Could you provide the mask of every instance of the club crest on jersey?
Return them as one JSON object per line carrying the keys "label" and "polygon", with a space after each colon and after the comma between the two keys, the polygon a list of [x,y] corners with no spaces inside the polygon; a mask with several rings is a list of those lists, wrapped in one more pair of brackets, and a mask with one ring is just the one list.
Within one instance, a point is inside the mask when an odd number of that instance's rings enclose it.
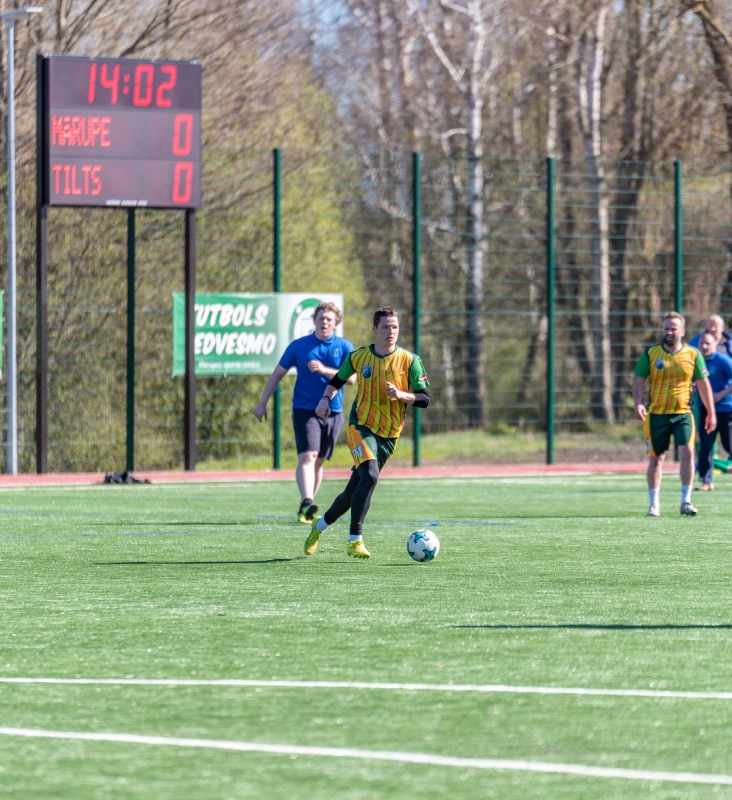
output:
{"label": "club crest on jersey", "polygon": [[657,359],[655,363],[656,368],[659,369],[663,369],[665,366],[665,361],[662,359]]}
{"label": "club crest on jersey", "polygon": [[368,379],[371,378],[372,374],[372,366],[370,365],[366,365],[362,367],[362,375],[364,379]]}

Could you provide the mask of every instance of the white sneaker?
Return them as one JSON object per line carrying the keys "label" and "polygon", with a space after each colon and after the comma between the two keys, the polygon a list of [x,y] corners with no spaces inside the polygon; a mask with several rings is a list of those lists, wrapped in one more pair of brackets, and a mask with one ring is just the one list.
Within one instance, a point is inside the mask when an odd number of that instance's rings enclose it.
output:
{"label": "white sneaker", "polygon": [[653,517],[660,517],[660,507],[657,505],[651,505],[648,511],[646,516]]}
{"label": "white sneaker", "polygon": [[686,502],[681,505],[680,510],[680,514],[686,516],[695,516],[698,512],[697,508],[692,505],[691,502]]}

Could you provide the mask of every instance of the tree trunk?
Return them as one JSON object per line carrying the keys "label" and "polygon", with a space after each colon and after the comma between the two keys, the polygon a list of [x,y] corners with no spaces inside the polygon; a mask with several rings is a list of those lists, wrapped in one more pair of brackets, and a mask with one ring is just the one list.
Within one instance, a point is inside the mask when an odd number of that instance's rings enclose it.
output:
{"label": "tree trunk", "polygon": [[607,7],[602,7],[598,12],[593,31],[583,34],[580,43],[578,93],[580,125],[582,132],[591,193],[592,283],[593,339],[595,386],[592,399],[592,415],[610,422],[614,421],[612,362],[610,327],[610,281],[609,202],[605,170],[602,160],[601,106],[602,94],[602,78]]}
{"label": "tree trunk", "polygon": [[485,406],[485,387],[483,297],[484,269],[484,177],[482,127],[483,100],[481,82],[481,64],[485,29],[482,13],[481,0],[473,0],[468,56],[471,67],[467,91],[468,165],[468,193],[467,268],[465,299],[467,356],[466,373],[469,396],[468,405],[468,427],[479,428],[485,424],[488,415]]}
{"label": "tree trunk", "polygon": [[616,370],[614,393],[614,405],[617,419],[622,418],[626,398],[628,394],[628,376],[631,370],[628,339],[633,327],[632,316],[629,312],[629,297],[630,271],[626,259],[631,224],[637,213],[639,195],[645,180],[648,138],[645,114],[639,112],[639,94],[641,90],[643,43],[643,15],[640,0],[629,0],[627,28],[629,56],[623,83],[623,123],[621,131],[621,157],[626,161],[639,161],[639,164],[623,164],[619,166],[618,186],[613,203],[615,209],[611,229],[613,291],[612,306],[616,327],[613,337],[613,353]]}

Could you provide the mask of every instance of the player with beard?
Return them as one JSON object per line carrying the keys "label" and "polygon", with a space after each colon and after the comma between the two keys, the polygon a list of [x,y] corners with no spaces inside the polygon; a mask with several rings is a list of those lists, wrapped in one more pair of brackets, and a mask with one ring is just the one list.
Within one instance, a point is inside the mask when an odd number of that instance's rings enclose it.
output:
{"label": "player with beard", "polygon": [[[694,460],[695,427],[691,406],[692,382],[696,381],[700,397],[707,411],[704,427],[708,434],[715,430],[717,422],[714,402],[704,358],[698,350],[684,343],[685,323],[683,316],[676,312],[668,312],[664,318],[662,343],[647,348],[640,357],[634,371],[633,395],[636,417],[643,422],[649,460],[647,475],[650,503],[648,516],[660,517],[660,488],[664,458],[672,436],[679,452],[682,489],[680,515],[693,516],[698,513],[691,500]],[[650,380],[650,401],[648,409],[642,401],[646,379]]]}

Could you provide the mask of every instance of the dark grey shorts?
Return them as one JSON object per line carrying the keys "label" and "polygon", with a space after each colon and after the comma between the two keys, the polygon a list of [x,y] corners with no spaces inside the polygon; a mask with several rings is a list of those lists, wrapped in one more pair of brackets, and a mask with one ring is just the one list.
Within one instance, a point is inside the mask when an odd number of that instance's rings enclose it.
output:
{"label": "dark grey shorts", "polygon": [[332,456],[335,445],[343,425],[343,413],[331,414],[324,422],[313,411],[302,409],[293,409],[293,424],[297,453],[313,451],[318,453],[318,457],[324,460],[329,460]]}

